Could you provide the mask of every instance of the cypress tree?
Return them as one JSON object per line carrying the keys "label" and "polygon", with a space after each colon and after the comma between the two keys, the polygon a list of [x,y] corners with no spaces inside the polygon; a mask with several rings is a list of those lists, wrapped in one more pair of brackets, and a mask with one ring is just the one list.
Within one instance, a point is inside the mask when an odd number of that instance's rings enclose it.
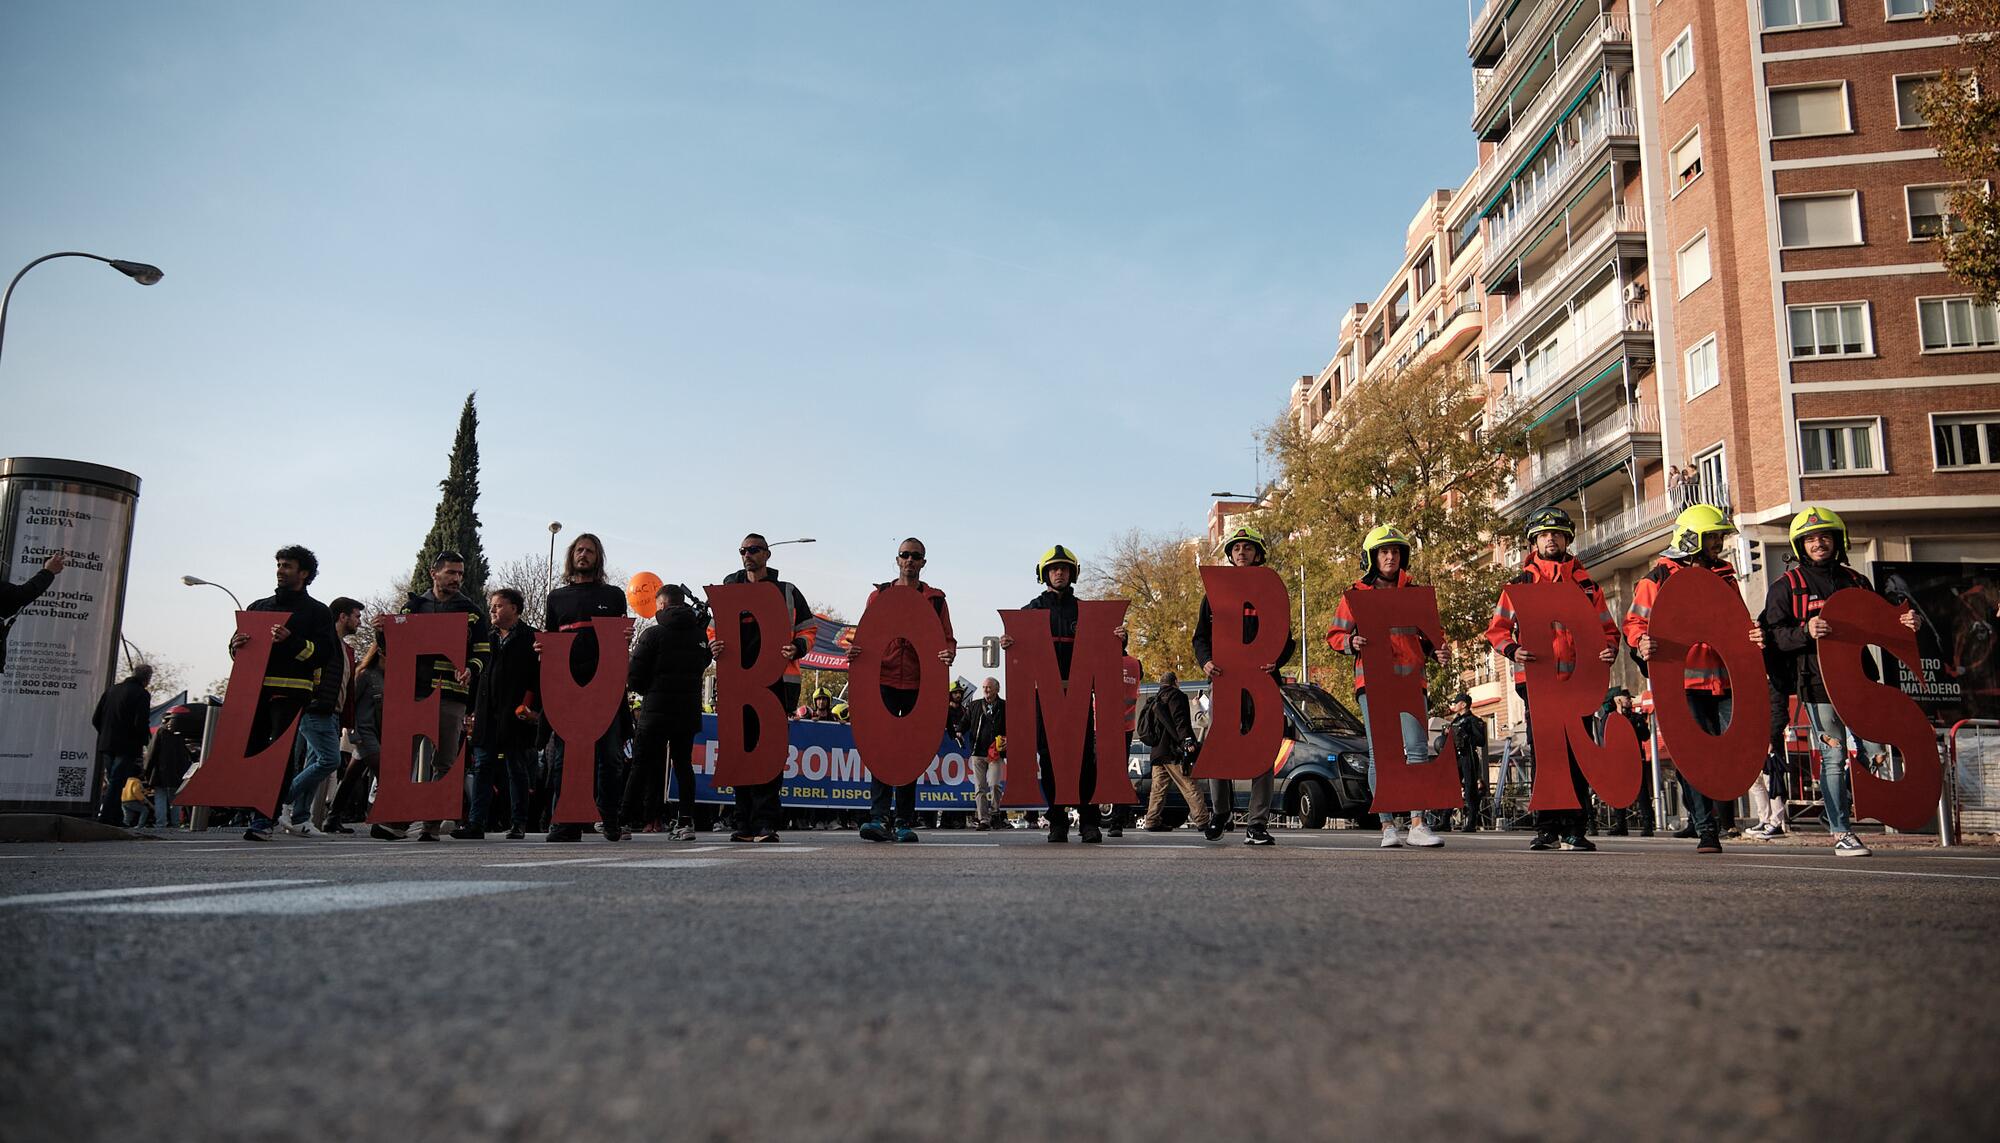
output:
{"label": "cypress tree", "polygon": [[431,560],[441,551],[452,550],[464,555],[466,565],[463,592],[474,601],[483,601],[489,569],[480,540],[477,511],[479,455],[476,435],[478,423],[474,394],[469,394],[463,407],[449,460],[447,476],[440,483],[441,496],[432,527],[419,551],[411,588],[415,592],[429,591]]}

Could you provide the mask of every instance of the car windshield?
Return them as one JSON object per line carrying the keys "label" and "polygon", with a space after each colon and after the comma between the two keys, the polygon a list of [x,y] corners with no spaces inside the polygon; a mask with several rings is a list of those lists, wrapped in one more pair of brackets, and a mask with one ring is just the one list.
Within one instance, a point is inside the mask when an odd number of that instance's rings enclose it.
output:
{"label": "car windshield", "polygon": [[1309,732],[1345,736],[1361,736],[1364,732],[1357,717],[1325,691],[1315,686],[1293,684],[1284,687],[1285,696]]}

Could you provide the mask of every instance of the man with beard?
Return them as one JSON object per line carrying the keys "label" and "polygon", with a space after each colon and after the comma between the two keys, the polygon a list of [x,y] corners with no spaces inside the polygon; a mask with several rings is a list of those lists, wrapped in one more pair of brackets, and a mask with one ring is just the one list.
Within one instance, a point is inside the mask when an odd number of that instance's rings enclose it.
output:
{"label": "man with beard", "polygon": [[[781,579],[776,568],[769,567],[770,543],[759,533],[746,534],[738,549],[743,568],[726,577],[723,584],[770,583],[782,593],[793,624],[790,638],[778,651],[787,664],[783,676],[771,685],[783,711],[795,710],[801,689],[799,661],[808,651],[816,626],[807,600],[795,586]],[[776,843],[780,838],[776,831],[783,775],[764,783],[740,784],[735,788],[737,823],[731,841]],[[762,632],[745,616],[732,636],[738,647],[739,662],[746,667],[760,657]],[[762,728],[746,710],[746,748],[753,748],[761,734],[788,734],[788,724]],[[728,651],[729,643],[718,630],[711,628],[709,650],[718,657]]]}
{"label": "man with beard", "polygon": [[[438,780],[456,761],[464,736],[464,728],[478,684],[492,649],[488,624],[480,608],[460,591],[465,577],[465,558],[457,552],[446,550],[435,555],[430,566],[431,591],[409,595],[401,614],[462,614],[466,626],[464,667],[454,667],[447,655],[421,655],[416,662],[416,698],[421,701],[435,690],[440,700],[437,738],[430,748],[418,747],[416,781]],[[408,825],[371,825],[370,836],[378,840],[393,841],[406,838]],[[441,821],[419,822],[418,841],[436,842]],[[385,647],[392,624],[389,614],[378,614],[373,622]]]}
{"label": "man with beard", "polygon": [[[337,637],[330,610],[305,591],[318,574],[317,557],[308,549],[293,544],[275,552],[275,594],[252,602],[246,611],[273,613],[272,644],[259,693],[250,746],[252,752],[269,747],[297,717],[300,722],[294,759],[302,753],[306,764],[298,779],[312,778],[304,788],[309,807],[312,786],[339,767],[337,698],[341,673]],[[268,815],[258,806],[244,835],[245,840],[267,843],[278,809],[274,806]],[[286,824],[288,831],[307,837],[319,833],[302,817]],[[227,642],[231,660],[249,641],[249,636],[238,632]]]}
{"label": "man with beard", "polygon": [[[537,638],[533,644],[544,672],[567,671],[578,680],[593,678],[601,654],[591,620],[600,617],[624,617],[627,613],[626,593],[605,581],[603,545],[596,535],[584,532],[574,539],[566,552],[564,564],[565,583],[550,593],[544,610],[546,629],[551,632],[575,632],[567,664],[548,661],[544,640]],[[594,792],[604,838],[613,842],[625,839],[620,820],[624,765],[622,746],[624,721],[630,715],[622,702],[614,722],[590,748],[576,752],[594,763]],[[558,734],[550,739],[549,784],[552,810],[561,792],[563,767],[570,747]],[[552,842],[580,842],[582,827],[576,823],[552,823],[545,840]]]}

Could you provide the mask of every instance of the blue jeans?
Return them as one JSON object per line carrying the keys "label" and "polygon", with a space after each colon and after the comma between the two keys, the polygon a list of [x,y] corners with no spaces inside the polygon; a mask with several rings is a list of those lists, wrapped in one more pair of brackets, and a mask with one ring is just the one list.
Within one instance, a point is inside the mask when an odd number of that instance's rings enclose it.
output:
{"label": "blue jeans", "polygon": [[292,805],[291,818],[295,823],[309,820],[314,796],[320,784],[339,769],[339,716],[334,712],[319,714],[308,711],[301,715],[298,741],[303,744],[304,764],[289,786],[289,795]]}
{"label": "blue jeans", "polygon": [[[1703,794],[1690,783],[1683,771],[1676,767],[1676,775],[1690,824],[1700,838],[1719,832],[1720,823],[1719,802]],[[1726,694],[1718,696],[1698,691],[1687,691],[1685,695],[1692,717],[1698,728],[1710,734],[1720,735],[1731,719],[1733,696]],[[1650,797],[1650,791],[1642,789],[1642,797]]]}
{"label": "blue jeans", "polygon": [[[1431,760],[1424,723],[1412,713],[1402,711],[1400,718],[1406,758],[1411,763],[1421,764]],[[1377,787],[1377,773],[1374,752],[1371,743],[1367,773],[1371,799]],[[1422,821],[1428,825],[1438,825],[1442,814],[1450,811],[1422,811]],[[1368,719],[1368,702],[1365,690],[1358,697],[1364,729]],[[1395,825],[1396,814],[1378,814],[1384,827]]]}
{"label": "blue jeans", "polygon": [[[1804,703],[1812,729],[1812,749],[1820,764],[1820,782],[1826,822],[1830,832],[1836,835],[1851,832],[1850,810],[1847,801],[1848,759],[1846,745],[1848,732],[1834,706],[1830,703]],[[1860,753],[1865,760],[1887,755],[1888,748],[1882,744],[1860,741]],[[1826,738],[1832,738],[1837,745],[1828,745]]]}
{"label": "blue jeans", "polygon": [[491,790],[504,779],[509,793],[509,809],[514,827],[526,831],[528,824],[531,746],[526,744],[503,751],[488,747],[473,746],[471,750],[472,792],[466,825],[476,829],[485,828],[490,808]]}
{"label": "blue jeans", "polygon": [[153,793],[153,808],[155,819],[154,828],[171,829],[176,826],[171,801],[172,791],[163,786],[156,788]]}

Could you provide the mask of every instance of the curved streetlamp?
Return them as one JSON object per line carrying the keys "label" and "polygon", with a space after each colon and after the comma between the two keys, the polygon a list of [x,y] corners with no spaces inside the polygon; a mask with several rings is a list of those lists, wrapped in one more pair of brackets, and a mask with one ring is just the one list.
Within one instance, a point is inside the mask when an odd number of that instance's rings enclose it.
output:
{"label": "curved streetlamp", "polygon": [[14,287],[27,272],[42,263],[56,258],[73,257],[87,258],[105,263],[142,285],[150,286],[159,282],[165,276],[159,268],[149,264],[109,258],[84,252],[71,251],[48,254],[31,261],[19,271],[9,283],[4,293],[0,293],[0,349],[4,348],[7,311]]}
{"label": "curved streetlamp", "polygon": [[234,593],[224,586],[192,575],[182,575],[181,582],[186,586],[211,586],[223,591],[231,598],[239,612],[245,609]]}
{"label": "curved streetlamp", "polygon": [[807,544],[817,542],[815,538],[799,538],[795,539],[772,542],[767,542],[767,546],[771,548],[788,544]]}

